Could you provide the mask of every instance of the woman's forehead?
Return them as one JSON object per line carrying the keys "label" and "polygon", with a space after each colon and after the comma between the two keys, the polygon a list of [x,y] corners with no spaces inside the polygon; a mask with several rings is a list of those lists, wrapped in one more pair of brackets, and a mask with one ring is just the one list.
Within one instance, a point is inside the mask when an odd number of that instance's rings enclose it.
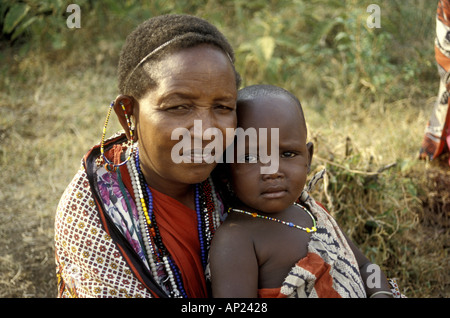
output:
{"label": "woman's forehead", "polygon": [[211,44],[200,44],[191,47],[176,49],[165,54],[160,58],[155,61],[147,63],[144,66],[145,71],[153,73],[149,75],[170,76],[184,71],[188,68],[191,71],[197,68],[204,67],[205,63],[212,63],[212,65],[208,64],[210,68],[225,66],[230,69],[230,71],[234,73],[232,66],[232,63],[228,55],[221,49]]}
{"label": "woman's forehead", "polygon": [[211,94],[211,90],[215,90],[211,98],[219,98],[215,95],[220,95],[220,98],[231,98],[235,101],[237,94],[236,82],[234,70],[227,56],[219,49],[211,45],[202,45],[175,52],[154,64],[146,66],[146,71],[151,72],[150,76],[156,81],[156,87],[148,93],[157,93],[160,98],[186,96],[192,96],[207,91]]}

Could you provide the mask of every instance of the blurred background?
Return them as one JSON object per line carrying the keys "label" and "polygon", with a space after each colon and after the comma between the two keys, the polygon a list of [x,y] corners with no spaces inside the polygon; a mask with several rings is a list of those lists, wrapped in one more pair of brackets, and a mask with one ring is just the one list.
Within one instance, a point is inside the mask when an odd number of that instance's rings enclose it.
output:
{"label": "blurred background", "polygon": [[[345,231],[371,260],[379,264],[389,277],[396,277],[402,292],[409,297],[449,297],[449,258],[450,170],[444,161],[417,161],[424,130],[438,91],[439,78],[434,57],[435,19],[437,1],[423,0],[271,0],[198,0],[194,1],[156,0],[149,1],[81,0],[13,1],[1,0],[0,8],[0,297],[56,297],[56,285],[53,243],[53,227],[55,210],[62,193],[78,169],[82,156],[95,144],[99,143],[108,104],[118,95],[116,68],[121,47],[127,35],[141,22],[153,16],[171,13],[185,13],[199,16],[213,23],[226,35],[236,52],[236,66],[243,79],[243,86],[259,83],[266,83],[281,86],[296,94],[302,103],[308,124],[309,139],[315,143],[312,174],[324,168],[328,171],[326,178],[313,192],[313,196],[328,208]],[[80,6],[80,28],[69,28],[67,23],[73,11],[65,11],[71,2]],[[111,135],[120,127],[115,117],[110,123],[107,134]],[[368,8],[371,3],[380,8],[378,20]],[[380,27],[369,27],[378,22]]]}

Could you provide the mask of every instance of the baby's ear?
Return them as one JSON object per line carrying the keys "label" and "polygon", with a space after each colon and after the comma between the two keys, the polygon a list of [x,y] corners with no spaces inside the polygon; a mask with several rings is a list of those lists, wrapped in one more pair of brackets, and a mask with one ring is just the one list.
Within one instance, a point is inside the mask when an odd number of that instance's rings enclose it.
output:
{"label": "baby's ear", "polygon": [[309,155],[308,162],[308,173],[309,173],[311,169],[311,165],[312,159],[314,152],[314,146],[312,142],[308,142],[306,145]]}

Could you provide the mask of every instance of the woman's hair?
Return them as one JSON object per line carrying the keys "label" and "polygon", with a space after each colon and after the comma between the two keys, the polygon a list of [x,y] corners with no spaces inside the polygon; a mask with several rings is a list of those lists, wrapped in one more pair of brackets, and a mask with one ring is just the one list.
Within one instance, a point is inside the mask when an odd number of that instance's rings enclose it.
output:
{"label": "woman's hair", "polygon": [[[219,48],[230,58],[236,78],[236,84],[238,89],[240,85],[240,77],[234,67],[234,53],[232,47],[222,33],[214,26],[208,22],[200,18],[188,15],[164,15],[151,18],[138,26],[132,33],[127,36],[126,41],[121,52],[118,67],[118,85],[120,94],[132,96],[136,98],[140,98],[155,84],[151,72],[147,72],[142,66],[147,63],[152,63],[172,52],[202,44],[211,44]],[[146,66],[146,70],[150,69]]]}

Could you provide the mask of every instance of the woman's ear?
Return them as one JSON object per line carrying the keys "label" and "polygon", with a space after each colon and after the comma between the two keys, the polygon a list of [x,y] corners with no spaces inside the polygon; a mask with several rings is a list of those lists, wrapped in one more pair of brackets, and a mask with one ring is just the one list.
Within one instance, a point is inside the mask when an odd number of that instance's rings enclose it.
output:
{"label": "woman's ear", "polygon": [[[124,130],[126,135],[128,139],[131,139],[131,135],[130,130],[134,126],[131,121],[135,111],[137,111],[138,102],[134,98],[130,96],[124,95],[120,95],[115,98],[114,104],[114,110],[119,120],[119,122]],[[138,138],[136,131],[133,131],[133,136],[135,142]]]}
{"label": "woman's ear", "polygon": [[306,145],[309,155],[308,162],[308,173],[310,173],[311,167],[312,158],[314,153],[314,146],[312,142],[308,142]]}

